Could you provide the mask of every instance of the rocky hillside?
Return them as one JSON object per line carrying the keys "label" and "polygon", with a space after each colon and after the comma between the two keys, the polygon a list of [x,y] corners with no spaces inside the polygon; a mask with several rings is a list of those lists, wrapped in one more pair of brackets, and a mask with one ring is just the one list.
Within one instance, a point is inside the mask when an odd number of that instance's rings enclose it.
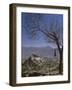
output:
{"label": "rocky hillside", "polygon": [[36,76],[40,76],[51,75],[58,75],[59,73],[59,67],[58,69],[59,65],[59,61],[58,63],[59,59],[58,61],[56,57],[55,59],[53,58],[41,57],[37,55],[33,54],[26,60],[24,60],[24,62],[22,64],[22,77]]}

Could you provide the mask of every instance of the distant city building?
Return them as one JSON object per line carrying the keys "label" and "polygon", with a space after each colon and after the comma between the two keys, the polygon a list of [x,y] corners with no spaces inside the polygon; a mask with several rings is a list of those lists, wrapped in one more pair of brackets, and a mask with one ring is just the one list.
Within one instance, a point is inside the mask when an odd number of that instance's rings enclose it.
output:
{"label": "distant city building", "polygon": [[31,59],[34,60],[35,59],[36,60],[40,60],[40,57],[38,55],[34,54],[32,54]]}

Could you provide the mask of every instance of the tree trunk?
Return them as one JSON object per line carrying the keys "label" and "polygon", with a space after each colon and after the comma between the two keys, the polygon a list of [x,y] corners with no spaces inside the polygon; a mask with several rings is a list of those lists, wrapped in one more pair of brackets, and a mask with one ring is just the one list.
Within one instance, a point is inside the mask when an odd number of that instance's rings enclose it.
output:
{"label": "tree trunk", "polygon": [[60,54],[60,58],[59,69],[59,74],[63,74],[63,51],[61,49]]}
{"label": "tree trunk", "polygon": [[58,41],[57,39],[56,44],[57,45],[60,57],[59,70],[59,74],[63,74],[63,45],[61,49]]}
{"label": "tree trunk", "polygon": [[60,54],[60,58],[59,69],[59,74],[63,74],[63,59],[62,50]]}

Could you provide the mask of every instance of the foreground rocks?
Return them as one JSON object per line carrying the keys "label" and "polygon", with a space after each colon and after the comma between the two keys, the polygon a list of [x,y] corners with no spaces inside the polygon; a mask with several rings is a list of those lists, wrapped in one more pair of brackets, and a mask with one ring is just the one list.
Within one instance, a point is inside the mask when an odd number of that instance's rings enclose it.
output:
{"label": "foreground rocks", "polygon": [[53,75],[58,75],[59,73],[59,60],[56,59],[58,58],[50,58],[44,57],[40,57],[34,54],[32,54],[26,61],[25,59],[23,63],[22,64],[22,77],[36,76],[40,76]]}

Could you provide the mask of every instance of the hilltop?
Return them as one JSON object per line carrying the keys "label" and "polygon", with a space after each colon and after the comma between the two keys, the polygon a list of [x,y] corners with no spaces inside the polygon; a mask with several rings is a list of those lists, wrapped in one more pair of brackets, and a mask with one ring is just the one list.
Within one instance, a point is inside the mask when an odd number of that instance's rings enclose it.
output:
{"label": "hilltop", "polygon": [[24,62],[22,64],[22,77],[36,76],[40,76],[51,75],[58,75],[59,73],[59,67],[58,69],[59,65],[59,61],[58,63],[59,59],[58,61],[57,58],[51,58],[45,57],[41,57],[35,54],[32,54],[28,59],[24,60]]}

